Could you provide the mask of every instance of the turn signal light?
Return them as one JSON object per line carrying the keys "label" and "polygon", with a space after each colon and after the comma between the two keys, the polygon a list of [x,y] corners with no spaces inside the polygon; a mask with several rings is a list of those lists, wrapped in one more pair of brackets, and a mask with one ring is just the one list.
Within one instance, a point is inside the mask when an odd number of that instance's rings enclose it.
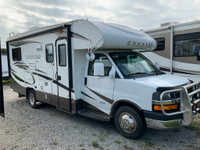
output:
{"label": "turn signal light", "polygon": [[[178,105],[176,104],[174,105],[168,105],[164,106],[164,110],[174,110],[178,108]],[[154,105],[154,110],[161,111],[161,106],[159,105]]]}

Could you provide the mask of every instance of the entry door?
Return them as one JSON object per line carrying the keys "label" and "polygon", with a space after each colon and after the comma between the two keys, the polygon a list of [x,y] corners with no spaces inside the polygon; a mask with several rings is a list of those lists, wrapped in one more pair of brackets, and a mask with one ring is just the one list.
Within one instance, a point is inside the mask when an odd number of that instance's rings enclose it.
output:
{"label": "entry door", "polygon": [[[109,73],[112,67],[112,65],[107,56],[103,54],[95,54],[95,60],[89,62],[88,67],[87,75],[85,77],[84,89],[82,93],[83,99],[90,104],[94,106],[98,109],[106,113],[109,113],[111,105],[113,101],[112,99],[113,97],[114,79],[114,78],[109,77]],[[100,62],[104,63],[104,76],[100,77],[101,76],[94,76],[94,63],[96,62]]]}
{"label": "entry door", "polygon": [[66,39],[62,39],[64,40],[58,40],[57,43],[57,77],[58,101],[58,106],[60,109],[69,110],[69,97],[68,84],[69,86],[68,77],[68,67],[67,60],[68,56],[67,49],[67,43]]}

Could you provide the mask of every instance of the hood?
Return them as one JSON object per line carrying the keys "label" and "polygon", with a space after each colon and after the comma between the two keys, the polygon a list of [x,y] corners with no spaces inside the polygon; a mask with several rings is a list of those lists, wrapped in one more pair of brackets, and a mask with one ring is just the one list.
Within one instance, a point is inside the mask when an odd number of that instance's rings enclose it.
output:
{"label": "hood", "polygon": [[159,87],[174,87],[189,83],[189,80],[187,78],[175,75],[167,74],[163,74],[165,75],[150,76],[142,78],[138,78],[134,81],[142,83],[140,82],[142,82],[150,86]]}

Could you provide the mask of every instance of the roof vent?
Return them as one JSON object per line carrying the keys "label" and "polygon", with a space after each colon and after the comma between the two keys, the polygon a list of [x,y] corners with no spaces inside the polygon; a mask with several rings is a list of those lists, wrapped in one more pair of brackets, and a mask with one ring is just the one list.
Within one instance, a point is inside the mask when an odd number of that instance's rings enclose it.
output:
{"label": "roof vent", "polygon": [[170,26],[175,25],[180,23],[177,22],[165,22],[167,23],[162,23],[161,26],[162,27]]}

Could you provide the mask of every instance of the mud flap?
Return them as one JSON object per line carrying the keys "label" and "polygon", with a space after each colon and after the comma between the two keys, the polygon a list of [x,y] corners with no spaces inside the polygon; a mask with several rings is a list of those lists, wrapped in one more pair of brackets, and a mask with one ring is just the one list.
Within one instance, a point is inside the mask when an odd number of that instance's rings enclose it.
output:
{"label": "mud flap", "polygon": [[[1,51],[0,53],[0,116],[5,117],[4,110],[4,100],[3,91],[2,76],[2,66],[1,55]],[[1,49],[1,38],[0,40],[0,51]]]}

